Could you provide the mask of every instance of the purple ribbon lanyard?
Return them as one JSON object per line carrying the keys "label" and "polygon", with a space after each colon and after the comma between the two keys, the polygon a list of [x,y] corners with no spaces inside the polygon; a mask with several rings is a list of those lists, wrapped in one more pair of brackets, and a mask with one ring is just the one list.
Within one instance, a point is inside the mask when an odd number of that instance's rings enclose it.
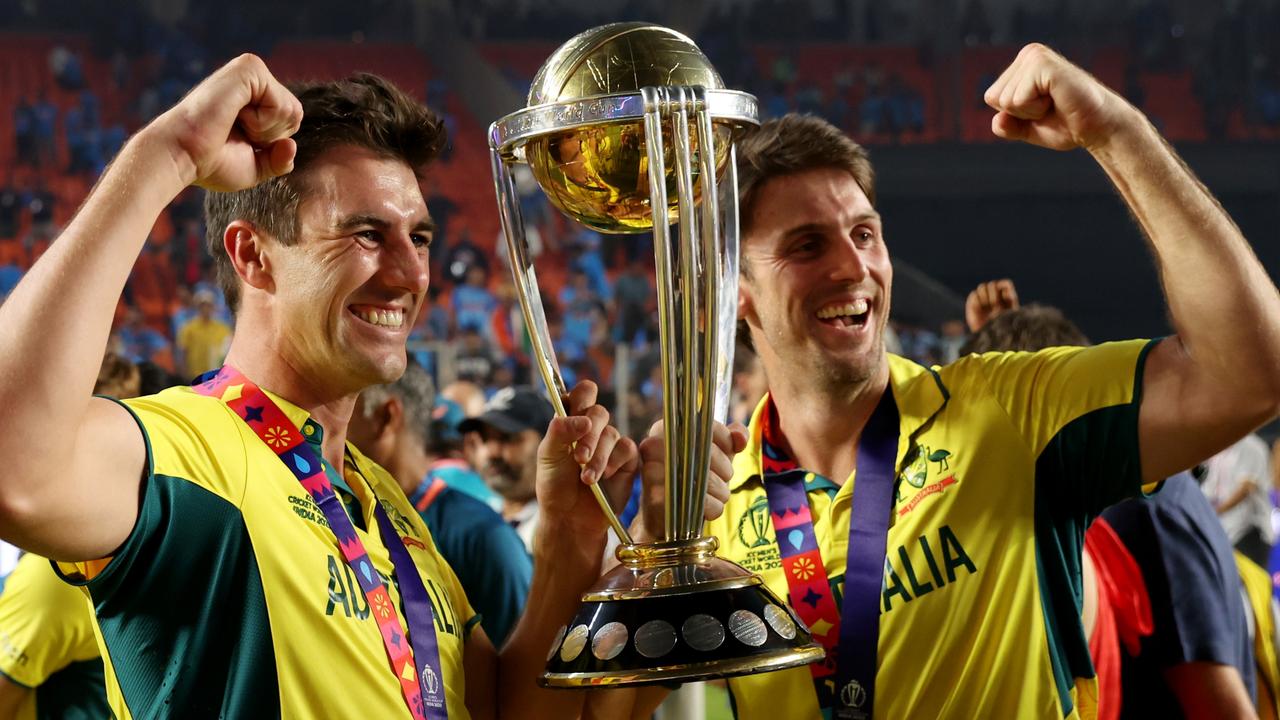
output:
{"label": "purple ribbon lanyard", "polygon": [[[422,695],[428,717],[447,719],[447,710],[431,601],[416,566],[403,542],[384,541],[390,554],[398,581],[403,612],[407,623]],[[377,520],[383,537],[396,539],[400,537],[380,503],[375,500]]]}
{"label": "purple ribbon lanyard", "polygon": [[899,414],[889,385],[862,433],[857,452],[857,466],[850,513],[849,536],[841,618],[834,717],[844,720],[866,720],[872,717],[878,656],[878,637],[888,529],[892,513],[895,462],[899,435]]}

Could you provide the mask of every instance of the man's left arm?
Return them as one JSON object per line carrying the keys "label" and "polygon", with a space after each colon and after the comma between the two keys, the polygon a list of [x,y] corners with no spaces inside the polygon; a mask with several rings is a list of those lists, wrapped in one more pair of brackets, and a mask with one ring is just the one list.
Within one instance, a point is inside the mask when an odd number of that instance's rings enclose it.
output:
{"label": "man's left arm", "polygon": [[1085,147],[1108,174],[1151,243],[1176,335],[1161,342],[1148,354],[1144,368],[1139,419],[1140,457],[1144,482],[1157,482],[1206,458],[1280,413],[1280,294],[1233,221],[1141,113],[1086,72],[1043,45],[1027,45],[985,94],[986,103],[998,111],[991,124],[996,135],[1059,150]]}
{"label": "man's left arm", "polygon": [[1222,514],[1230,510],[1238,505],[1251,495],[1255,490],[1256,485],[1254,480],[1249,477],[1243,477],[1230,496],[1225,500],[1215,505],[1214,509],[1218,514]]}
{"label": "man's left arm", "polygon": [[639,466],[636,445],[608,424],[608,412],[596,404],[597,389],[591,382],[577,384],[566,400],[570,416],[553,419],[539,448],[537,488],[540,518],[534,544],[533,575],[525,609],[498,657],[497,710],[500,717],[543,718],[575,718],[582,715],[587,694],[576,690],[551,690],[537,686],[557,629],[569,623],[584,591],[600,576],[607,523],[586,482],[613,483],[622,480],[628,484]]}

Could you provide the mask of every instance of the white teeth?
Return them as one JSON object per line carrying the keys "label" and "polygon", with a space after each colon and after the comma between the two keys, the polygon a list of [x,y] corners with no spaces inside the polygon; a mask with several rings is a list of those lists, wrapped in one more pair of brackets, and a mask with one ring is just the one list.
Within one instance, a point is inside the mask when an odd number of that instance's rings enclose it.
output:
{"label": "white teeth", "polygon": [[397,328],[403,324],[403,312],[399,310],[375,310],[365,310],[356,312],[357,316],[363,320],[373,325]]}
{"label": "white teeth", "polygon": [[847,303],[843,305],[826,307],[822,309],[817,313],[817,317],[821,319],[832,319],[845,316],[857,316],[867,313],[870,306],[866,298],[860,298],[851,303]]}

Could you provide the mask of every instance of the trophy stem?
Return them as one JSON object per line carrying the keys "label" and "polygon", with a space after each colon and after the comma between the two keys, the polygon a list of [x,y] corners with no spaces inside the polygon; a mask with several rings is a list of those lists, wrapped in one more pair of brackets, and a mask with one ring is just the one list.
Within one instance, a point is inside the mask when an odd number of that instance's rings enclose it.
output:
{"label": "trophy stem", "polygon": [[681,470],[680,495],[677,500],[678,522],[673,539],[686,540],[696,536],[699,529],[695,520],[702,515],[702,496],[698,492],[709,469],[708,446],[709,417],[700,412],[700,394],[705,389],[699,386],[706,350],[705,339],[700,329],[703,324],[703,314],[700,310],[701,286],[708,279],[698,266],[699,257],[700,223],[695,203],[688,110],[692,99],[685,87],[669,88],[679,219],[679,259],[677,281],[680,293],[679,344],[681,352],[679,367],[682,382],[678,388],[681,415],[685,420],[679,438],[678,460]]}
{"label": "trophy stem", "polygon": [[[567,391],[553,353],[545,313],[537,287],[536,275],[530,255],[517,193],[511,172],[491,137],[491,163],[494,176],[501,221],[512,269],[513,280],[532,347],[532,354],[556,414],[561,417],[568,416],[564,401]],[[621,543],[628,545],[633,544],[632,538],[613,510],[598,482],[589,486],[603,514]]]}
{"label": "trophy stem", "polygon": [[[699,318],[703,328],[702,365],[699,374],[699,434],[697,439],[700,465],[704,470],[697,475],[693,491],[695,503],[691,510],[690,522],[695,536],[700,535],[707,487],[713,436],[713,422],[726,419],[717,414],[720,363],[724,354],[733,355],[731,346],[726,352],[719,320],[725,310],[720,304],[731,301],[722,295],[720,287],[725,280],[721,261],[724,239],[721,229],[716,169],[715,135],[704,88],[696,87],[692,89],[693,108],[697,124],[697,144],[701,193],[700,276],[703,280],[702,311]],[[736,296],[731,302],[736,315]]]}
{"label": "trophy stem", "polygon": [[644,122],[654,246],[663,386],[664,451],[666,459],[664,483],[665,491],[663,540],[675,538],[678,525],[678,480],[680,473],[676,461],[681,419],[676,404],[678,382],[677,369],[672,361],[677,349],[674,345],[675,330],[673,317],[676,298],[669,220],[665,209],[668,205],[665,181],[665,163],[662,127],[662,112],[665,99],[659,88],[641,88],[644,107]]}

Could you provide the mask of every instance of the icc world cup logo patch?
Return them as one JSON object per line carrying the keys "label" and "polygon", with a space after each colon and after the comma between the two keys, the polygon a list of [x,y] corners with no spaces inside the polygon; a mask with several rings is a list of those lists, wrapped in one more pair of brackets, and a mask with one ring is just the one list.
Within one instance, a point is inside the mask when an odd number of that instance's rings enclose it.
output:
{"label": "icc world cup logo patch", "polygon": [[440,688],[440,682],[438,676],[431,667],[424,667],[421,676],[422,687],[425,693],[429,696],[434,696],[438,695]]}
{"label": "icc world cup logo patch", "polygon": [[747,549],[767,546],[772,542],[766,537],[771,524],[769,515],[768,500],[766,496],[761,496],[752,503],[747,512],[739,519],[738,528],[739,540]]}

